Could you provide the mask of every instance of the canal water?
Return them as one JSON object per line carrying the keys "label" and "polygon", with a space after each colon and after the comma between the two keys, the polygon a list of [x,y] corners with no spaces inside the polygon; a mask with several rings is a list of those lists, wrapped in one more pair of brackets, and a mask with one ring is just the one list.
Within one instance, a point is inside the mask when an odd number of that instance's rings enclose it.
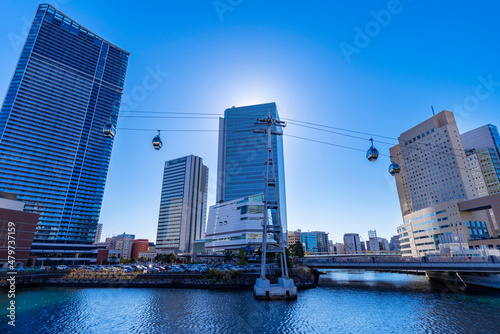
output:
{"label": "canal water", "polygon": [[6,308],[9,300],[5,292],[0,296],[1,316],[0,333],[156,333],[388,333],[500,333],[500,293],[477,290],[465,290],[460,286],[452,284],[447,285],[427,281],[425,276],[345,270],[331,270],[320,278],[320,288],[300,291],[297,301],[255,301],[251,291],[222,291],[179,289],[135,288],[59,288],[51,287],[16,291],[16,327],[7,325]]}

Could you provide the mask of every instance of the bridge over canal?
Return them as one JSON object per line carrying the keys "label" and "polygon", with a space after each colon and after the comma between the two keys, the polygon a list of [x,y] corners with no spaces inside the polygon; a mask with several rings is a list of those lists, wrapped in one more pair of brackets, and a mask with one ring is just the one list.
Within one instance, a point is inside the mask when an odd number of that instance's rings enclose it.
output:
{"label": "bridge over canal", "polygon": [[341,256],[315,256],[305,257],[303,263],[312,268],[321,269],[344,269],[396,271],[416,271],[425,272],[428,279],[448,282],[453,282],[467,286],[476,286],[489,288],[500,290],[500,257],[495,256],[481,257],[419,257],[415,258],[407,257],[373,256],[362,256],[359,255],[351,257]]}

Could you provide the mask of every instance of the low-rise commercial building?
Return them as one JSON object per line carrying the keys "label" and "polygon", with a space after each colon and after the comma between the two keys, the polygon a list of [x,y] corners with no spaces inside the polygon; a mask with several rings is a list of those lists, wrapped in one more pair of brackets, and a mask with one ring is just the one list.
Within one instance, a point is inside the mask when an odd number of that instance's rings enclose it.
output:
{"label": "low-rise commercial building", "polygon": [[290,247],[298,242],[301,242],[302,244],[302,233],[300,229],[299,229],[295,231],[288,231],[288,248],[290,248]]}
{"label": "low-rise commercial building", "polygon": [[405,216],[405,222],[397,228],[401,247],[401,251],[404,256],[422,256],[429,252],[433,252],[439,250],[439,236],[449,234],[461,234],[465,236],[466,240],[474,240],[489,239],[493,232],[490,226],[488,218],[484,211],[461,211],[459,207],[460,199],[438,204],[428,208],[420,210]]}
{"label": "low-rise commercial building", "polygon": [[139,253],[143,252],[147,252],[149,249],[149,240],[147,239],[136,239],[132,241],[131,259],[138,259],[139,257]]}
{"label": "low-rise commercial building", "polygon": [[[24,202],[17,200],[17,195],[4,192],[0,192],[0,267],[8,267],[9,260],[13,260],[10,264],[26,266],[28,261],[31,247],[35,233],[39,215],[34,213],[23,212],[24,206]],[[9,259],[9,249],[14,250],[16,254]]]}
{"label": "low-rise commercial building", "polygon": [[[260,247],[262,243],[262,224],[264,216],[264,206],[262,193],[256,195],[250,196],[214,205],[210,207],[205,241],[205,248],[207,252],[212,252],[228,250],[238,250],[242,247],[249,245],[256,249]],[[267,234],[267,244],[276,244],[276,240],[272,238],[271,234]],[[270,218],[269,222],[273,221]]]}
{"label": "low-rise commercial building", "polygon": [[125,233],[110,238],[106,238],[106,242],[110,242],[110,249],[119,250],[120,250],[121,254],[121,258],[128,259],[130,259],[132,255],[132,248],[133,240],[135,239],[135,235],[131,234],[127,234],[124,232]]}

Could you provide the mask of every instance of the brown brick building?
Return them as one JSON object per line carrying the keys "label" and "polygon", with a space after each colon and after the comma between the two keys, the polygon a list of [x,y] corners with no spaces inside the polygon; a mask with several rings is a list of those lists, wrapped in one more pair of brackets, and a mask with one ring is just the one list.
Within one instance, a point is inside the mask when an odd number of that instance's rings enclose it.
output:
{"label": "brown brick building", "polygon": [[149,247],[149,243],[148,239],[137,239],[132,241],[132,247],[131,258],[134,259],[138,259],[139,257],[139,253],[142,252],[147,252]]}
{"label": "brown brick building", "polygon": [[[8,263],[9,235],[13,237],[9,240],[15,240],[15,252],[14,256],[16,265],[21,264],[26,267],[28,260],[39,216],[38,214],[23,212],[24,203],[16,200],[16,195],[0,192],[0,266],[4,266]],[[9,223],[14,223],[14,226],[10,226]],[[8,232],[14,232],[11,234]]]}

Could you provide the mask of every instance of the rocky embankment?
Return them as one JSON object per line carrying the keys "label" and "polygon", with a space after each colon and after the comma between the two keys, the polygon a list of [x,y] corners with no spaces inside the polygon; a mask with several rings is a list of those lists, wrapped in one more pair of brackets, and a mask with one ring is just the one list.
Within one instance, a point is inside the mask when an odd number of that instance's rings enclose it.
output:
{"label": "rocky embankment", "polygon": [[[27,272],[17,274],[15,278],[16,288],[40,287],[47,286],[74,287],[144,287],[167,288],[191,288],[214,289],[252,289],[259,274],[246,272],[241,271],[212,271],[208,273],[121,273],[78,271],[56,272]],[[290,276],[296,284],[298,289],[305,289],[318,287],[319,273],[316,269],[311,269],[307,267],[291,268]],[[0,287],[4,289],[9,288],[8,276],[0,276]],[[279,275],[267,275],[273,284],[278,279]]]}

